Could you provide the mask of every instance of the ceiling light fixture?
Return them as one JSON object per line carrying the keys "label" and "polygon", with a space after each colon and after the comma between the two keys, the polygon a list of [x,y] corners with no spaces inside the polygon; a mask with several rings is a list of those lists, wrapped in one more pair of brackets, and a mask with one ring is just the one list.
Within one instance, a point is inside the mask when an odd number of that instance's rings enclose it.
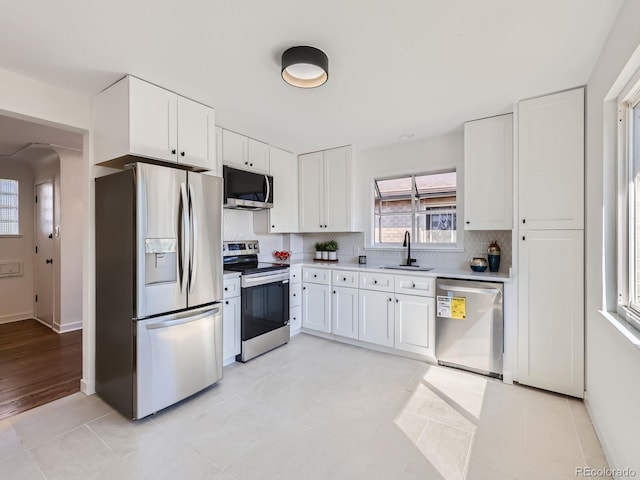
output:
{"label": "ceiling light fixture", "polygon": [[328,58],[326,54],[317,48],[309,46],[296,46],[283,51],[281,65],[281,74],[284,81],[293,86],[303,88],[313,88],[323,85],[328,79]]}

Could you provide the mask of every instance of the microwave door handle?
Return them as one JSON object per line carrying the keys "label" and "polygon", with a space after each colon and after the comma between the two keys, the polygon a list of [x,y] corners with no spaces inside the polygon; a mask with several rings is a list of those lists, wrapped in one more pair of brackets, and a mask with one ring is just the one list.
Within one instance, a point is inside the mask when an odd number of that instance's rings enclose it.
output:
{"label": "microwave door handle", "polygon": [[190,234],[189,229],[190,223],[189,204],[187,196],[186,184],[182,183],[180,187],[181,193],[181,206],[182,204],[180,223],[180,229],[182,241],[179,254],[182,264],[182,271],[180,287],[182,293],[186,293],[186,291],[188,280],[185,270],[189,268],[188,263],[188,256],[190,240]]}
{"label": "microwave door handle", "polygon": [[189,183],[189,210],[191,226],[191,239],[189,257],[189,292],[193,292],[195,281],[195,277],[197,265],[198,239],[198,221],[196,212],[193,206],[193,201],[194,195],[193,186]]}
{"label": "microwave door handle", "polygon": [[270,200],[271,188],[268,176],[266,174],[265,177],[265,181],[267,189],[265,200],[265,203],[272,203]]}

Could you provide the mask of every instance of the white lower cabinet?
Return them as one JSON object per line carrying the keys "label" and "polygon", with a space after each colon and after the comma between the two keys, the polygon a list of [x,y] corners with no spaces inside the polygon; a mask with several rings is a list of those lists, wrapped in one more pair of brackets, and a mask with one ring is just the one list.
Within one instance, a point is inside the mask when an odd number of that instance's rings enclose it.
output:
{"label": "white lower cabinet", "polygon": [[301,305],[296,305],[298,306],[290,307],[290,329],[291,335],[298,334],[302,326],[302,309]]}
{"label": "white lower cabinet", "polygon": [[435,350],[433,343],[434,333],[433,328],[435,324],[435,297],[430,297],[411,295],[395,294],[395,348],[406,351],[426,355],[433,355]]}
{"label": "white lower cabinet", "polygon": [[518,298],[518,381],[523,384],[581,398],[584,394],[584,268],[583,264],[584,238],[582,230],[541,230],[525,232],[521,237],[520,243]]}
{"label": "white lower cabinet", "polygon": [[358,339],[358,289],[354,288],[340,287],[334,286],[332,292],[332,334]]}
{"label": "white lower cabinet", "polygon": [[304,282],[302,292],[302,307],[303,311],[302,322],[302,327],[326,333],[331,333],[331,286],[322,284]]}
{"label": "white lower cabinet", "polygon": [[291,336],[299,333],[302,323],[302,306],[302,285],[301,281],[302,275],[302,266],[292,266],[290,269],[290,282],[289,286],[290,292],[290,300],[289,304],[290,310],[289,323]]}
{"label": "white lower cabinet", "polygon": [[359,322],[359,340],[390,347],[394,347],[394,320],[395,312],[393,299],[394,294],[390,292],[385,292],[366,290],[360,289],[359,294],[358,316]]}
{"label": "white lower cabinet", "polygon": [[235,356],[241,353],[241,330],[240,332],[241,324],[241,298],[239,296],[223,300],[223,363],[230,363],[235,360]]}

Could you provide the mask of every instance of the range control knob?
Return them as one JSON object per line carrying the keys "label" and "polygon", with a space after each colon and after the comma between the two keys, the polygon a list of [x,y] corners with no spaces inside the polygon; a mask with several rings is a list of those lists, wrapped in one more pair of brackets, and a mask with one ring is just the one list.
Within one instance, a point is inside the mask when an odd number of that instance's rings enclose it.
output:
{"label": "range control knob", "polygon": [[248,244],[248,249],[253,249],[253,244]]}
{"label": "range control knob", "polygon": [[258,247],[258,243],[254,243],[253,246],[254,244],[254,249],[256,249],[257,251]]}

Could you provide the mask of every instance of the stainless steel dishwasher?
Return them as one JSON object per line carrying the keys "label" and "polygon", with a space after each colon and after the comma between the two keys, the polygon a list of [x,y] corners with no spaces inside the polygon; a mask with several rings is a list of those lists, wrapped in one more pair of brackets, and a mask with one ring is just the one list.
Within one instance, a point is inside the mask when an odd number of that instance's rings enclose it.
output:
{"label": "stainless steel dishwasher", "polygon": [[503,317],[503,283],[437,278],[436,283],[437,307],[435,353],[439,364],[458,368],[502,379],[503,367],[504,324]]}

